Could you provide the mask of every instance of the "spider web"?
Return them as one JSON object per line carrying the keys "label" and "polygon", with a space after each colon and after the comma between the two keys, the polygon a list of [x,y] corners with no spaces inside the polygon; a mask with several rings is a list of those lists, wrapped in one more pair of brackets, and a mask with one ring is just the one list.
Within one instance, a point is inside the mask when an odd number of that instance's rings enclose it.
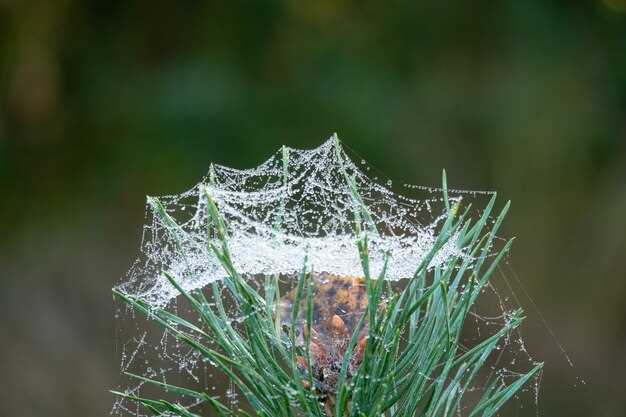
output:
{"label": "spider web", "polygon": [[[355,198],[355,191],[370,215],[369,259],[372,276],[377,276],[387,259],[386,279],[397,281],[412,277],[416,268],[434,246],[438,231],[446,217],[446,203],[440,188],[404,184],[402,195],[391,191],[391,180],[368,176],[374,170],[363,160],[356,164],[334,135],[318,148],[306,150],[283,147],[259,166],[249,169],[235,169],[220,165],[211,165],[208,175],[185,193],[147,199],[146,216],[139,257],[116,288],[123,293],[142,299],[154,307],[168,307],[184,317],[189,312],[177,291],[164,276],[163,271],[173,275],[185,290],[203,289],[227,275],[209,245],[216,238],[208,232],[207,200],[212,198],[228,227],[228,243],[234,265],[238,272],[251,278],[276,274],[289,282],[302,270],[305,257],[313,270],[319,273],[359,276],[363,274],[361,261],[356,247],[353,228],[355,214],[360,208]],[[227,387],[212,365],[203,361],[196,352],[182,345],[171,335],[154,326],[124,321],[125,326],[118,327],[118,340],[125,340],[121,347],[122,371],[182,386],[192,386],[223,398],[235,410],[238,406],[238,395],[232,386]],[[468,348],[501,328],[517,305],[490,286],[482,300],[470,313],[472,322],[463,341]],[[513,380],[534,363],[519,332],[515,331],[504,339],[490,368],[502,381]],[[460,203],[480,207],[493,192],[448,189],[449,204]],[[442,266],[451,256],[468,256],[453,236],[432,258],[429,267]],[[123,415],[144,415],[141,407],[119,398],[114,404],[113,413]],[[130,394],[150,392],[150,386],[131,378],[125,391]],[[532,387],[525,389],[536,408],[540,375]],[[115,315],[134,318],[134,311],[126,310]],[[197,404],[191,402],[184,405],[192,408]],[[476,385],[477,396],[482,387]],[[214,298],[223,294],[210,294]]]}
{"label": "spider web", "polygon": [[[207,235],[206,194],[210,195],[229,226],[229,245],[237,272],[250,275],[293,274],[301,270],[305,254],[317,271],[345,275],[362,275],[362,266],[354,243],[353,214],[357,209],[350,184],[353,179],[358,193],[369,210],[377,231],[370,237],[371,267],[374,274],[382,269],[386,252],[390,255],[386,277],[395,280],[411,277],[420,261],[433,247],[439,222],[445,217],[442,210],[436,216],[433,207],[442,204],[441,193],[422,200],[399,195],[369,178],[348,156],[334,136],[319,147],[311,150],[302,150],[284,147],[261,165],[252,169],[240,170],[212,164],[209,175],[190,190],[178,195],[147,199],[147,219],[141,247],[142,256],[130,271],[119,289],[125,293],[137,296],[156,306],[164,306],[176,297],[177,291],[163,275],[163,270],[177,277],[185,290],[201,288],[227,274],[207,244],[212,237]],[[431,265],[440,264],[460,250],[452,238],[432,261]],[[461,197],[453,194],[450,199],[457,202]]]}

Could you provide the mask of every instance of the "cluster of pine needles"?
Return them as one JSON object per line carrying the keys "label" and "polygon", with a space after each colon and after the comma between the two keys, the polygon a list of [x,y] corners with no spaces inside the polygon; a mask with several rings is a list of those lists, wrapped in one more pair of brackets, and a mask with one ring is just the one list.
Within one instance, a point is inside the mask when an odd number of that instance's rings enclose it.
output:
{"label": "cluster of pine needles", "polygon": [[[354,214],[354,236],[362,266],[368,303],[348,342],[333,395],[321,397],[312,376],[311,334],[314,284],[305,262],[297,282],[291,322],[286,324],[281,319],[278,275],[268,276],[260,288],[256,288],[234,268],[229,247],[227,225],[207,189],[207,232],[216,238],[209,240],[210,248],[219,259],[228,276],[211,284],[215,300],[210,303],[201,290],[185,291],[174,276],[164,272],[165,276],[188,301],[201,320],[199,326],[163,308],[155,308],[138,298],[114,289],[114,296],[157,323],[182,343],[187,345],[224,374],[249,406],[247,411],[229,406],[219,397],[138,375],[131,376],[173,395],[192,399],[209,407],[218,416],[294,417],[299,416],[324,417],[449,417],[460,413],[472,417],[494,416],[542,367],[540,363],[508,383],[487,369],[489,356],[523,319],[521,310],[513,311],[499,330],[468,349],[459,342],[468,314],[511,245],[511,240],[493,255],[494,239],[508,209],[508,203],[493,221],[494,195],[476,221],[468,217],[469,208],[461,214],[458,204],[449,204],[444,174],[443,198],[448,214],[438,233],[433,247],[401,290],[391,288],[384,268],[378,276],[370,275],[368,237],[375,232],[375,226],[352,181],[350,185],[357,209]],[[155,416],[195,417],[194,408],[157,398],[143,398],[134,393],[114,391],[116,395],[138,403]],[[353,374],[347,371],[360,333],[366,326],[367,340],[360,364]],[[435,255],[450,239],[454,239],[462,254],[452,255],[439,266],[430,266]],[[238,316],[245,317],[238,327],[234,325],[219,295],[223,290],[229,292]],[[470,406],[460,402],[485,373],[490,374],[477,398],[473,392]],[[170,224],[173,233],[177,233],[175,220],[163,210],[159,214],[165,224]],[[298,341],[298,334],[304,335],[304,343]],[[301,324],[305,329],[298,329],[298,316]]]}

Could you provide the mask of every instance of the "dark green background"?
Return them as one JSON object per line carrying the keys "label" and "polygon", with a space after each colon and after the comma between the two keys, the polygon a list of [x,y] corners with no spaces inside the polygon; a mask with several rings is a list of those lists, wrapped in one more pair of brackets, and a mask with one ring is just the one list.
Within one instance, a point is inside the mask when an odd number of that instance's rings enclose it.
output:
{"label": "dark green background", "polygon": [[[188,189],[205,174],[210,161],[237,167],[255,166],[283,144],[312,148],[336,130],[345,143],[399,183],[438,184],[442,167],[447,169],[451,187],[496,190],[513,204],[504,234],[517,237],[511,262],[552,329],[576,364],[572,369],[532,307],[524,334],[536,359],[547,361],[539,406],[540,416],[622,416],[626,411],[626,272],[626,7],[626,1],[344,1],[235,1],[213,4],[198,2],[35,1],[1,0],[0,5],[0,309],[0,414],[10,416],[105,416],[113,400],[107,390],[120,381],[110,289],[136,257],[144,215],[144,196],[175,193]],[[519,415],[536,416],[534,406],[518,409]]]}

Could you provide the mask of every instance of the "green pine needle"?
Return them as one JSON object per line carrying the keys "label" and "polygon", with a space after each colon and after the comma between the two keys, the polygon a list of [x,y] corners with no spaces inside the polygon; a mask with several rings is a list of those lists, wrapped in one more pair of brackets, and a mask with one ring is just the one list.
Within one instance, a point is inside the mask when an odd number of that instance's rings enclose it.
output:
{"label": "green pine needle", "polygon": [[[507,253],[511,245],[511,240],[493,257],[489,257],[494,239],[508,208],[507,204],[489,231],[485,229],[495,202],[494,196],[479,219],[474,222],[465,219],[466,212],[458,217],[458,205],[450,206],[446,191],[443,197],[449,214],[431,250],[402,289],[396,293],[386,283],[384,272],[378,277],[370,277],[368,254],[368,235],[373,229],[371,217],[353,186],[355,200],[362,209],[355,214],[355,240],[362,262],[368,300],[367,308],[354,330],[344,355],[335,394],[322,399],[311,375],[310,337],[305,337],[304,348],[297,346],[295,324],[282,327],[277,276],[266,278],[262,294],[250,286],[233,265],[229,250],[227,225],[210,195],[206,192],[209,232],[217,238],[209,245],[228,274],[223,281],[212,283],[215,305],[210,305],[200,290],[186,292],[170,274],[163,274],[190,303],[203,324],[195,325],[164,309],[151,307],[144,301],[114,289],[114,296],[158,323],[172,335],[196,351],[225,374],[258,417],[292,417],[301,415],[315,417],[428,417],[456,415],[465,394],[476,383],[476,379],[499,342],[522,322],[522,311],[515,311],[501,329],[469,350],[461,351],[459,341],[467,316],[503,256]],[[534,368],[507,385],[494,376],[486,383],[483,396],[463,412],[470,416],[492,416],[543,367],[537,363]],[[232,409],[205,393],[130,374],[134,378],[181,397],[188,397],[207,404],[220,416],[250,416],[245,411]],[[304,265],[298,281],[291,323],[296,323],[301,300],[306,309],[306,334],[310,335],[313,295],[311,277]],[[149,399],[114,391],[118,395],[141,404],[155,416],[173,415],[187,417],[196,415],[183,406],[160,399]],[[442,266],[430,271],[427,265],[452,236],[467,249],[466,253],[478,259],[470,268],[470,256],[451,256]],[[354,375],[348,376],[347,369],[360,333],[366,324],[368,334],[362,361]],[[229,292],[239,315],[246,317],[239,329],[232,326],[219,296],[224,289]],[[161,210],[164,222],[175,235],[181,231],[175,221]],[[296,363],[297,356],[305,356],[306,370]],[[161,207],[158,199],[152,199],[151,204]],[[210,339],[216,349],[207,347]]]}

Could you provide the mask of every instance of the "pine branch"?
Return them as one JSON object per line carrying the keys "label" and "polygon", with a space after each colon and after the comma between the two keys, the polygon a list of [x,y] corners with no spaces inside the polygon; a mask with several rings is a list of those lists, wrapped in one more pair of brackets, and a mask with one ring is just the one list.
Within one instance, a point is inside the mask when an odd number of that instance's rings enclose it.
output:
{"label": "pine branch", "polygon": [[[314,283],[305,263],[298,280],[291,319],[288,326],[283,324],[277,276],[266,278],[262,293],[255,289],[238,273],[231,260],[226,221],[220,214],[210,195],[206,193],[209,234],[216,237],[209,246],[228,274],[223,281],[213,283],[214,305],[210,304],[200,290],[187,292],[180,286],[177,278],[164,272],[164,276],[188,300],[203,325],[193,324],[165,309],[151,307],[147,302],[114,289],[115,296],[160,325],[181,342],[186,344],[224,373],[259,417],[290,417],[298,415],[317,417],[369,417],[452,416],[460,409],[461,403],[500,341],[523,322],[522,311],[515,311],[501,329],[466,351],[461,350],[459,341],[467,316],[501,259],[510,250],[510,241],[493,257],[489,257],[493,241],[508,209],[508,203],[488,231],[486,227],[496,200],[494,196],[480,218],[473,222],[458,214],[459,206],[450,206],[445,190],[444,197],[448,213],[431,251],[422,261],[402,290],[397,291],[386,285],[385,270],[378,277],[371,277],[369,265],[368,235],[375,228],[367,210],[353,185],[355,204],[355,241],[362,263],[368,305],[346,342],[335,385],[327,386],[314,375],[315,356],[311,348]],[[542,363],[507,385],[494,376],[488,381],[482,397],[466,413],[470,416],[492,416],[541,369]],[[248,415],[240,410],[234,410],[208,394],[134,375],[132,376],[176,395],[190,397],[207,404],[220,416]],[[182,406],[159,399],[148,399],[126,393],[114,393],[142,405],[154,415],[194,416],[192,412]],[[451,255],[443,265],[429,269],[430,262],[452,237],[465,247],[465,255]],[[246,317],[239,329],[231,325],[220,298],[222,291],[230,293],[239,316]],[[359,347],[364,347],[359,366],[350,373],[351,361]],[[359,337],[366,327],[367,335],[365,346],[359,345]],[[166,218],[172,230],[178,230],[174,220]],[[304,334],[304,347],[298,343],[297,334]],[[307,318],[298,329],[298,319],[301,315]],[[215,349],[208,346],[209,339],[216,344]]]}

